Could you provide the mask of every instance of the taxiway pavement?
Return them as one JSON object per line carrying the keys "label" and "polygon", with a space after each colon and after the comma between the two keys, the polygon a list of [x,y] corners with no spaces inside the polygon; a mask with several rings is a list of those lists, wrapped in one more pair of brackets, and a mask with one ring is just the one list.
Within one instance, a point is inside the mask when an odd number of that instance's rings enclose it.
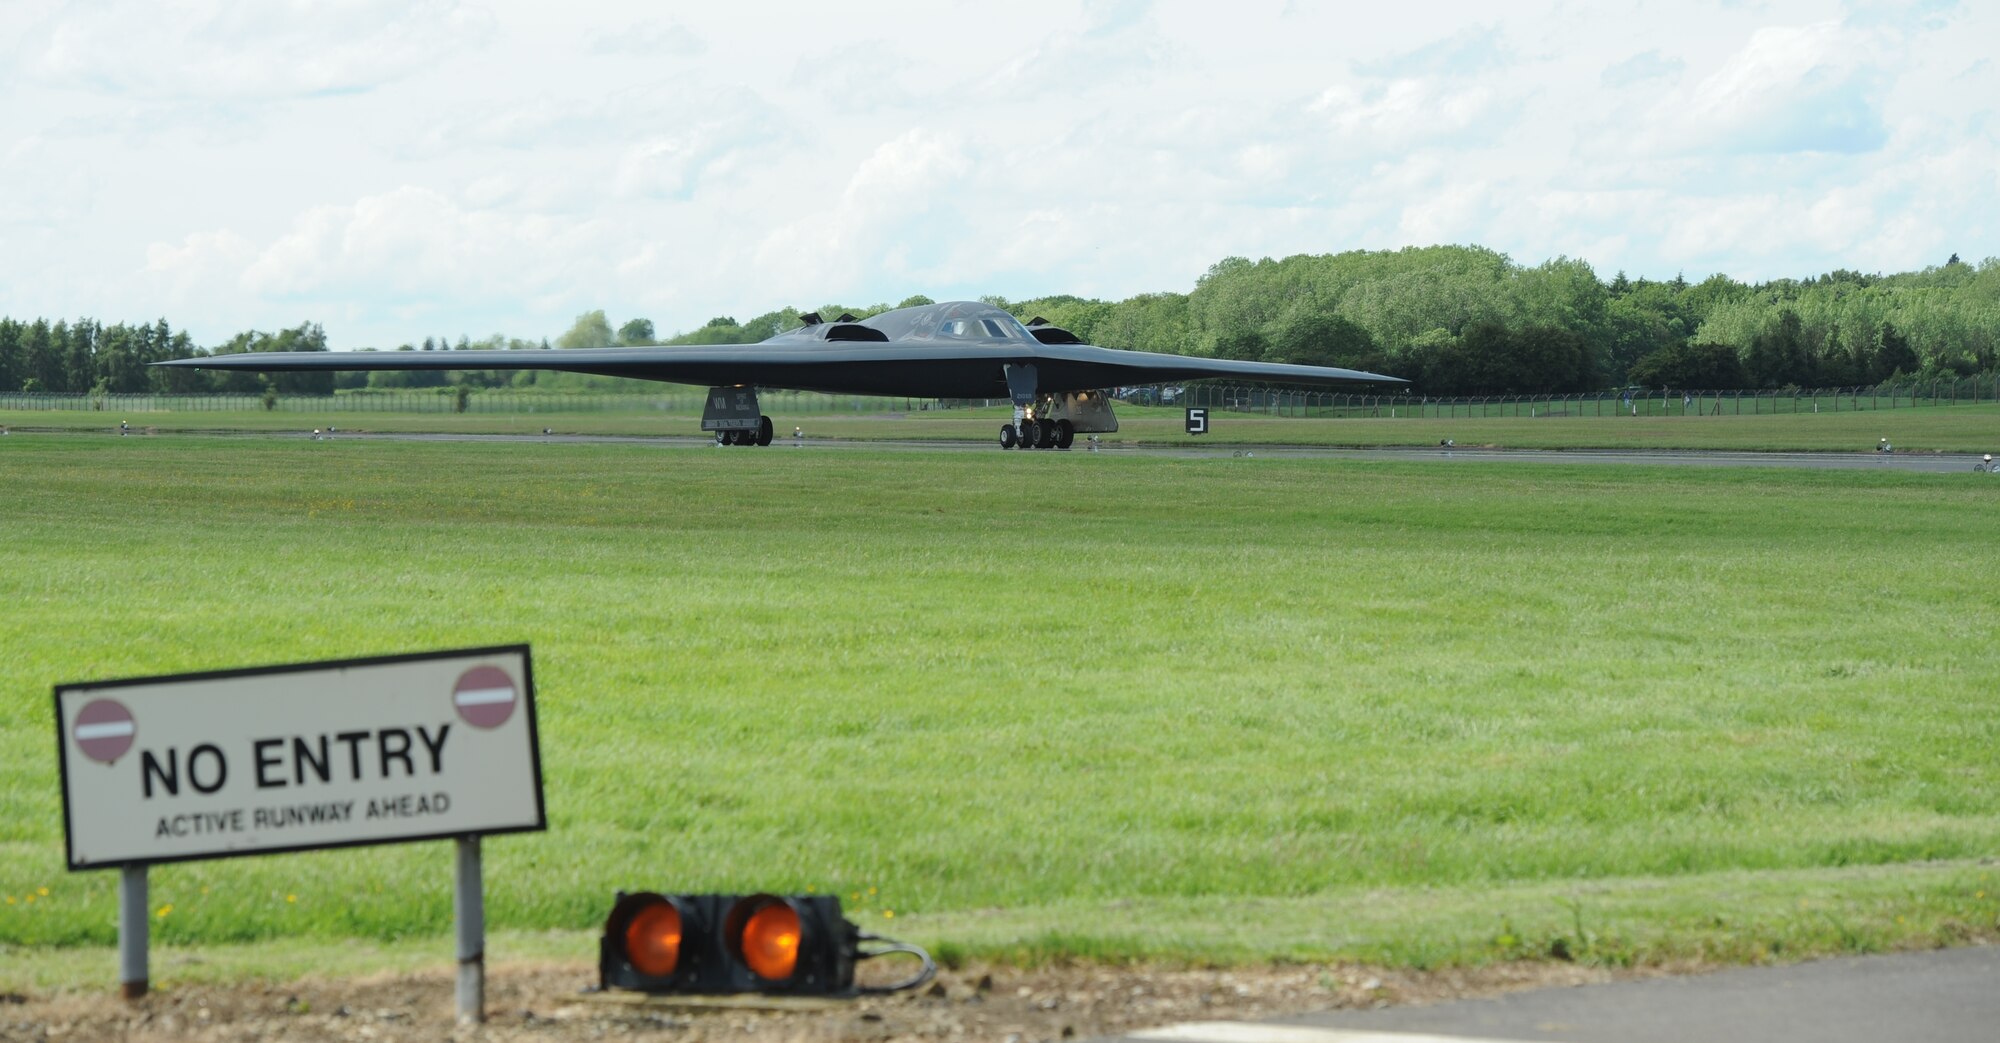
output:
{"label": "taxiway pavement", "polygon": [[1486,1043],[1501,1040],[1613,1043],[1684,1043],[1691,1040],[1756,1040],[1771,1043],[1951,1043],[2000,1039],[2000,947],[1979,947],[1835,959],[1778,967],[1745,968],[1705,974],[1531,991],[1437,1005],[1332,1011],[1273,1021],[1192,1023],[1142,1031],[1114,1038],[1120,1043]]}

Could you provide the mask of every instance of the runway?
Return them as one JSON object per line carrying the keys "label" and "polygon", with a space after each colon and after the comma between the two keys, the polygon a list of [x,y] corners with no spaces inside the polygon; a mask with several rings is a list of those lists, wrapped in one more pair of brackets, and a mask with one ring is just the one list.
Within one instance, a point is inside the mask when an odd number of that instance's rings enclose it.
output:
{"label": "runway", "polygon": [[[782,438],[761,450],[718,446],[706,437],[639,436],[376,433],[343,435],[339,439],[418,441],[509,442],[576,444],[636,444],[719,452],[815,452],[834,451],[983,452],[1041,456],[1090,455],[1195,459],[1334,459],[1474,465],[1516,463],[1571,465],[1621,465],[1699,467],[1770,467],[1817,470],[1848,470],[1970,474],[1980,457],[1974,454],[1791,452],[1584,449],[1558,450],[1452,447],[1326,447],[1216,443],[1212,445],[1108,443],[1094,450],[1081,443],[1067,450],[1002,450],[991,442],[928,440],[887,441],[813,438],[797,442]],[[298,438],[298,434],[287,432],[273,437]]]}
{"label": "runway", "polygon": [[[1104,443],[1096,449],[1080,442],[1069,450],[1001,450],[995,442],[959,440],[780,439],[761,449],[717,446],[709,437],[616,435],[342,432],[327,437],[334,442],[369,441],[637,445],[677,450],[745,453],[865,451],[884,452],[977,452],[1040,457],[1089,456],[1191,459],[1333,459],[1381,462],[1422,462],[1461,466],[1504,464],[1665,466],[1670,467],[1757,467],[1971,475],[1981,456],[1969,453],[1769,452],[1730,450],[1533,449],[1468,447],[1326,447],[1293,445]],[[287,440],[307,440],[313,436],[301,431],[208,430],[158,432],[134,437],[262,437]],[[100,429],[38,429],[15,426],[9,436],[28,438],[56,435],[104,436]]]}

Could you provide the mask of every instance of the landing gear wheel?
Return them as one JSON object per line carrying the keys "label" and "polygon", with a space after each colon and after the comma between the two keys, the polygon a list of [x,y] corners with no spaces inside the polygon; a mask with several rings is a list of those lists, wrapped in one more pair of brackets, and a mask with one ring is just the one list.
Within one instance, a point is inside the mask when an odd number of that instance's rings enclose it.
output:
{"label": "landing gear wheel", "polygon": [[1019,437],[1022,448],[1035,448],[1039,445],[1041,436],[1040,425],[1036,420],[1024,420],[1019,427]]}
{"label": "landing gear wheel", "polygon": [[1002,427],[1000,433],[1000,444],[1003,450],[1015,448],[1018,440],[1016,429],[1011,423]]}
{"label": "landing gear wheel", "polygon": [[759,425],[755,437],[755,444],[760,447],[767,447],[772,443],[774,435],[774,426],[770,418],[766,415],[759,418]]}
{"label": "landing gear wheel", "polygon": [[734,436],[733,432],[725,430],[720,430],[715,433],[715,441],[718,446],[730,446],[734,444]]}
{"label": "landing gear wheel", "polygon": [[1066,419],[1056,421],[1056,428],[1055,447],[1061,449],[1068,449],[1072,446],[1075,436],[1075,431],[1073,423]]}

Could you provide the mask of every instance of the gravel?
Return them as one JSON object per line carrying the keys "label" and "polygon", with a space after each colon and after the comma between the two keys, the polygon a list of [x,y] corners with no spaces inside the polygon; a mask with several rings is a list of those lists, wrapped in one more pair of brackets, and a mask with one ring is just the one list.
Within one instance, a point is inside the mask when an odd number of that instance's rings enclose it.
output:
{"label": "gravel", "polygon": [[1205,969],[1091,965],[1033,968],[971,966],[941,971],[936,981],[916,992],[843,1001],[824,1010],[753,1009],[593,992],[594,966],[566,965],[503,965],[488,973],[486,1024],[464,1027],[454,1024],[452,971],[285,983],[170,984],[135,1002],[118,999],[114,990],[0,994],[0,1040],[159,1041],[366,1041],[370,1043],[441,1040],[548,1041],[655,1038],[695,1041],[814,1041],[989,1040],[1005,1043],[1086,1038],[1181,1021],[1253,1019],[1318,1010],[1455,999],[1521,988],[1606,980],[1609,973],[1565,964],[1518,964],[1461,971],[1415,972],[1341,965]]}

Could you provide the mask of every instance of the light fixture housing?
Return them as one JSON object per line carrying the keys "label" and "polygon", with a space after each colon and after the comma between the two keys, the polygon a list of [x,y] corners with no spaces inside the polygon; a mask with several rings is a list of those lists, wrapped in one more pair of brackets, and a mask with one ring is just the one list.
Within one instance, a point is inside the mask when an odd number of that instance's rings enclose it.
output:
{"label": "light fixture housing", "polygon": [[[856,961],[876,954],[861,951],[862,932],[843,916],[839,899],[827,895],[619,893],[607,918],[600,944],[600,986],[662,994],[718,994],[751,993],[847,997],[859,994],[854,975]],[[917,952],[924,960],[929,981],[930,958],[906,946],[883,951]]]}

